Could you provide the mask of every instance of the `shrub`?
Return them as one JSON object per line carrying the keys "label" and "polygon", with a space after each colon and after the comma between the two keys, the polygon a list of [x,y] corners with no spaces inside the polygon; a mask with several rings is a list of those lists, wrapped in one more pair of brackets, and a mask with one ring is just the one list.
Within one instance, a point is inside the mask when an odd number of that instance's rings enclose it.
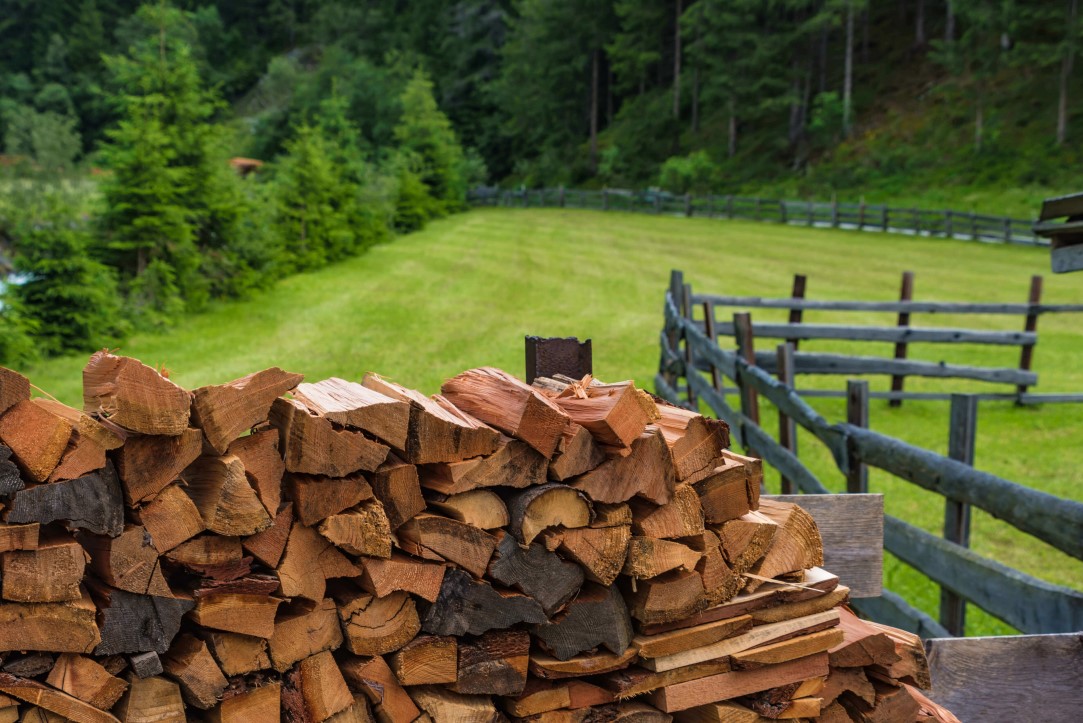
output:
{"label": "shrub", "polygon": [[663,165],[660,172],[659,183],[665,189],[675,193],[708,193],[718,182],[719,169],[711,160],[706,151],[700,150],[683,157],[670,157]]}

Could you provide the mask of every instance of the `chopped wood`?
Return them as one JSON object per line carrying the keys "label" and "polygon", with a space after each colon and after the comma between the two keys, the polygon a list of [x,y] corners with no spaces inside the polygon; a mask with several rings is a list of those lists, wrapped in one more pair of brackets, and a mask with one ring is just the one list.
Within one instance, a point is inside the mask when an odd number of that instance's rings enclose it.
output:
{"label": "chopped wood", "polygon": [[335,546],[350,554],[387,559],[391,557],[391,529],[383,507],[378,501],[370,500],[359,505],[355,508],[331,515],[319,523],[318,529],[321,535]]}
{"label": "chopped wood", "polygon": [[59,656],[46,681],[49,685],[77,698],[103,711],[109,711],[127,690],[128,684],[121,679],[113,676],[98,662],[89,657],[67,653]]}
{"label": "chopped wood", "polygon": [[861,620],[846,608],[839,608],[840,626],[845,635],[844,641],[830,650],[830,658],[832,667],[861,667],[875,665],[887,667],[900,660],[900,656],[896,654],[894,640],[879,629]]}
{"label": "chopped wood", "polygon": [[700,575],[704,588],[704,607],[710,607],[733,598],[744,584],[744,578],[727,563],[719,537],[711,530],[704,530],[702,533],[682,539],[682,542],[702,555],[694,570]]}
{"label": "chopped wood", "polygon": [[450,518],[484,530],[493,530],[508,526],[510,519],[507,507],[502,499],[493,490],[477,489],[436,499],[429,500],[429,506]]}
{"label": "chopped wood", "polygon": [[922,706],[904,688],[874,680],[875,698],[872,710],[864,714],[864,720],[874,723],[890,723],[903,720],[915,720]]}
{"label": "chopped wood", "polygon": [[[55,664],[55,655],[48,653],[27,653],[20,655],[12,656],[3,663],[3,671],[21,677],[37,677],[48,673]],[[8,696],[0,696],[0,702],[8,700]]]}
{"label": "chopped wood", "polygon": [[97,535],[84,534],[79,536],[79,541],[90,555],[90,567],[102,580],[114,587],[134,593],[172,597],[172,593],[161,571],[158,555],[149,532],[144,527],[128,524],[120,536],[113,538]]}
{"label": "chopped wood", "polygon": [[201,456],[183,472],[183,478],[187,484],[183,489],[192,499],[200,513],[207,530],[220,535],[235,536],[251,535],[270,527],[272,520],[245,476],[243,465],[237,456]]}
{"label": "chopped wood", "polygon": [[553,400],[571,420],[587,429],[601,444],[617,447],[629,447],[642,433],[651,418],[638,399],[637,391],[631,381],[615,384],[572,385]]}
{"label": "chopped wood", "polygon": [[124,514],[120,486],[110,463],[105,468],[79,478],[28,488],[15,493],[5,522],[12,523],[48,523],[63,519],[70,529],[81,529],[93,533],[116,536],[123,532]]}
{"label": "chopped wood", "polygon": [[207,529],[193,500],[182,490],[182,484],[169,484],[150,501],[140,508],[134,516],[150,536],[152,545],[159,554],[164,554]]}
{"label": "chopped wood", "polygon": [[392,531],[425,509],[426,504],[421,492],[416,465],[403,462],[393,454],[389,454],[387,459],[371,476],[371,486],[374,494],[383,507]]}
{"label": "chopped wood", "polygon": [[166,436],[154,435],[150,436],[136,435],[129,438],[115,454],[117,472],[123,486],[126,503],[131,506],[150,499],[179,477],[182,471],[200,456],[204,437],[199,429],[187,428],[176,435]]}
{"label": "chopped wood", "polygon": [[959,719],[947,709],[931,700],[919,690],[910,685],[903,684],[903,688],[919,705],[920,709],[919,716],[924,716],[925,719],[931,723],[960,723]]}
{"label": "chopped wood", "polygon": [[187,719],[184,705],[179,686],[175,683],[162,677],[150,677],[141,679],[131,674],[128,679],[129,689],[115,709],[119,720],[125,723],[184,723]]}
{"label": "chopped wood", "polygon": [[555,483],[550,483],[532,487],[512,495],[508,498],[508,507],[511,518],[510,531],[522,544],[528,544],[545,529],[558,526],[568,529],[585,527],[590,524],[593,514],[590,503],[584,494],[570,487]]}
{"label": "chopped wood", "polygon": [[353,704],[349,707],[327,719],[328,723],[376,723],[377,719],[373,717],[367,698],[365,696],[355,693],[353,696]]}
{"label": "chopped wood", "polygon": [[622,653],[631,646],[633,631],[627,607],[617,586],[604,587],[589,582],[569,604],[562,613],[548,622],[534,627],[532,632],[542,645],[558,660],[565,660],[601,645],[614,653]]}
{"label": "chopped wood", "polygon": [[425,632],[436,635],[479,635],[491,629],[505,629],[520,623],[542,623],[548,620],[539,603],[532,598],[515,592],[499,590],[483,581],[476,581],[468,573],[449,567],[445,572],[439,595],[422,616],[422,628]]}
{"label": "chopped wood", "polygon": [[303,525],[312,526],[330,516],[355,506],[364,500],[373,499],[372,491],[362,473],[338,478],[292,473],[287,476],[285,488],[294,504],[294,514]]}
{"label": "chopped wood", "polygon": [[746,632],[751,629],[753,622],[751,616],[741,615],[735,617],[714,621],[691,627],[650,635],[637,635],[632,641],[642,658],[654,658],[673,655],[683,651],[701,648]]}
{"label": "chopped wood", "polygon": [[728,672],[732,670],[727,657],[662,672],[650,671],[640,667],[629,667],[601,676],[598,681],[619,698],[623,699],[660,689],[667,686]]}
{"label": "chopped wood", "polygon": [[[773,578],[785,573],[803,570],[823,564],[823,551],[820,536],[814,520],[807,512],[794,504],[763,499],[760,504],[760,513],[769,518],[779,526],[761,562],[753,567],[752,573],[764,578]],[[751,592],[762,585],[763,581],[751,578],[745,587]]]}
{"label": "chopped wood", "polygon": [[731,663],[734,669],[741,670],[772,665],[828,650],[842,641],[843,631],[836,628],[819,631],[778,642],[752,648],[731,655]]}
{"label": "chopped wood", "polygon": [[605,460],[605,452],[586,428],[574,422],[569,422],[562,433],[562,439],[554,456],[548,464],[548,477],[556,481],[564,481],[583,474],[595,468]]}
{"label": "chopped wood", "polygon": [[78,600],[83,596],[80,587],[87,559],[86,553],[76,540],[69,535],[57,533],[42,538],[36,550],[16,550],[3,553],[0,557],[0,566],[2,570],[2,599],[19,602],[57,602]]}
{"label": "chopped wood", "polygon": [[382,598],[398,590],[411,593],[430,602],[435,602],[440,594],[445,573],[445,565],[423,561],[392,552],[391,558],[385,560],[369,558],[363,559],[363,574],[361,583],[364,588]]}
{"label": "chopped wood", "polygon": [[30,400],[31,388],[29,379],[23,375],[11,369],[0,367],[0,414],[4,413],[19,402]]}
{"label": "chopped wood", "polygon": [[427,513],[421,513],[398,529],[399,537],[423,547],[444,559],[454,563],[479,578],[483,576],[496,545],[496,539],[485,531],[462,522]]}
{"label": "chopped wood", "polygon": [[382,657],[376,656],[371,658],[351,657],[343,659],[340,663],[341,672],[351,689],[364,693],[374,707],[378,719],[383,723],[410,723],[416,720],[421,713],[407,692],[403,689]]}
{"label": "chopped wood", "polygon": [[276,429],[266,428],[236,440],[228,446],[227,453],[241,460],[247,478],[269,514],[274,515],[281,505],[282,482],[285,470],[285,466],[279,448],[279,437]]}
{"label": "chopped wood", "polygon": [[460,409],[508,435],[523,440],[547,459],[556,451],[568,418],[561,408],[534,389],[504,371],[490,367],[482,367],[464,372],[442,384],[441,392],[446,399]]}
{"label": "chopped wood", "polygon": [[83,369],[83,387],[84,411],[100,415],[122,428],[143,434],[160,435],[179,435],[189,426],[190,406],[190,394],[153,369],[132,358],[118,356],[102,351],[94,354]]}
{"label": "chopped wood", "polygon": [[11,459],[12,452],[10,448],[0,445],[0,496],[5,498],[9,497],[19,490],[25,489],[26,485],[21,475],[19,468]]}
{"label": "chopped wood", "polygon": [[870,626],[885,634],[893,641],[896,655],[899,656],[899,660],[886,666],[880,664],[873,666],[873,671],[886,675],[895,680],[902,681],[918,688],[929,689],[932,684],[929,666],[923,642],[919,636],[909,632],[871,621],[864,621]]}
{"label": "chopped wood", "polygon": [[301,661],[299,667],[298,686],[301,692],[307,714],[315,721],[323,721],[353,705],[353,698],[339,668],[330,652],[322,651]]}
{"label": "chopped wood", "polygon": [[711,473],[722,457],[722,450],[730,446],[729,429],[725,423],[670,404],[657,404],[659,418],[654,422],[662,432],[670,449],[678,479],[690,483]]}
{"label": "chopped wood", "polygon": [[207,719],[210,723],[259,723],[279,720],[281,705],[281,682],[273,681],[226,698],[215,708],[208,712]]}
{"label": "chopped wood", "polygon": [[824,688],[820,694],[826,706],[836,700],[844,693],[850,693],[862,700],[871,707],[875,700],[875,690],[862,667],[848,668],[832,667],[826,679]]}
{"label": "chopped wood", "polygon": [[452,495],[477,489],[500,486],[505,487],[524,488],[542,484],[546,481],[547,459],[524,442],[501,435],[498,448],[492,454],[462,461],[423,465],[421,472],[421,486],[446,495]]}
{"label": "chopped wood", "polygon": [[523,717],[560,709],[577,709],[605,705],[614,701],[615,697],[612,693],[605,689],[586,681],[573,678],[556,681],[550,681],[533,678],[528,680],[525,689],[515,698],[505,699],[502,703],[505,710],[511,715]]}
{"label": "chopped wood", "polygon": [[420,723],[427,714],[432,723],[502,723],[506,720],[496,709],[490,697],[485,695],[467,695],[456,693],[447,689],[433,686],[426,686],[410,690],[414,702],[424,710],[425,714],[417,719]]}
{"label": "chopped wood", "polygon": [[217,593],[198,596],[194,609],[189,614],[189,618],[196,624],[205,628],[267,638],[273,635],[275,624],[275,614],[283,599],[263,594],[228,593]]}
{"label": "chopped wood", "polygon": [[532,653],[530,660],[530,672],[539,677],[547,679],[559,679],[602,674],[628,667],[636,659],[636,652],[633,646],[626,651],[620,654],[603,651],[578,655],[564,661],[540,652]]}
{"label": "chopped wood", "polygon": [[229,568],[239,565],[242,561],[243,553],[239,539],[235,537],[225,537],[209,534],[202,534],[179,545],[165,555],[167,560],[183,566],[196,573],[203,573],[220,568]]}
{"label": "chopped wood", "polygon": [[658,506],[639,500],[633,500],[631,506],[633,517],[633,532],[638,535],[661,539],[685,537],[696,535],[704,532],[704,518],[699,497],[690,485],[681,484],[674,489],[670,500],[666,503]]}
{"label": "chopped wood", "polygon": [[0,692],[46,710],[63,718],[79,721],[83,723],[116,723],[117,719],[114,716],[68,694],[48,687],[35,681],[0,672]]}
{"label": "chopped wood", "polygon": [[182,616],[194,606],[194,601],[180,597],[170,598],[136,594],[106,586],[89,577],[87,583],[93,596],[93,602],[97,607],[101,641],[93,651],[95,655],[112,655],[122,653],[137,653],[151,651],[164,654],[180,628]]}
{"label": "chopped wood", "polygon": [[626,502],[637,495],[660,505],[669,502],[676,484],[676,475],[668,448],[660,431],[655,427],[650,427],[632,442],[629,454],[612,456],[591,471],[570,481],[570,485],[583,492],[594,502],[611,503]]}
{"label": "chopped wood", "polygon": [[35,404],[52,413],[67,420],[82,437],[94,441],[98,446],[107,451],[120,448],[125,442],[129,436],[127,432],[114,424],[98,420],[85,412],[62,403],[54,399],[40,397],[32,400]]}
{"label": "chopped wood", "polygon": [[758,458],[739,454],[724,448],[721,455],[726,459],[738,462],[745,465],[748,478],[748,486],[750,497],[750,505],[752,510],[757,510],[759,506],[759,498],[763,485],[764,478],[762,460]]}
{"label": "chopped wood", "polygon": [[701,576],[694,571],[680,570],[673,570],[653,578],[635,581],[626,595],[632,616],[644,624],[669,622],[687,617],[699,611],[705,604],[705,591]]}
{"label": "chopped wood", "polygon": [[552,549],[558,549],[561,554],[582,566],[588,579],[603,585],[611,585],[623,569],[631,537],[631,525],[619,525],[597,528],[584,528],[555,531],[547,531],[546,536],[546,546]]}
{"label": "chopped wood", "polygon": [[96,621],[96,609],[93,601],[84,593],[78,600],[58,603],[6,603],[0,606],[0,651],[36,650],[57,652],[90,653],[102,640]]}
{"label": "chopped wood", "polygon": [[416,636],[420,630],[420,623],[413,599],[405,592],[396,592],[384,598],[378,598],[361,592],[338,599],[338,614],[348,650],[357,655],[381,655],[399,650]]}
{"label": "chopped wood", "polygon": [[293,472],[332,477],[344,477],[360,470],[371,472],[377,469],[387,457],[389,448],[365,437],[362,433],[345,429],[336,429],[331,421],[314,414],[296,400],[279,398],[275,400],[271,408],[271,422],[279,431],[286,470]]}
{"label": "chopped wood", "polygon": [[65,419],[54,414],[28,400],[24,400],[17,403],[0,416],[0,441],[11,450],[14,461],[30,480],[42,482],[49,478],[64,454],[73,431],[73,425]]}
{"label": "chopped wood", "polygon": [[200,387],[192,391],[192,420],[194,425],[202,429],[208,444],[219,454],[224,454],[229,444],[255,425],[267,420],[272,402],[283,394],[297,386],[303,379],[303,375],[285,372],[275,366],[246,376],[225,384]]}
{"label": "chopped wood", "polygon": [[390,667],[401,684],[405,686],[444,684],[454,683],[458,676],[458,649],[457,638],[450,636],[421,635],[404,645],[389,658]]}
{"label": "chopped wood", "polygon": [[280,583],[280,594],[285,597],[302,597],[314,602],[322,600],[326,590],[326,575],[320,564],[320,558],[326,554],[338,552],[314,529],[303,525],[295,521],[292,526],[283,555],[276,570]]}
{"label": "chopped wood", "polygon": [[187,703],[202,710],[207,710],[215,706],[219,697],[228,686],[228,682],[215,662],[204,642],[184,633],[174,640],[167,655],[162,660],[165,673],[177,681]]}
{"label": "chopped wood", "polygon": [[763,556],[771,545],[779,526],[766,515],[753,511],[736,519],[728,521],[719,527],[713,528],[720,538],[727,561],[736,572],[741,573],[749,571]]}
{"label": "chopped wood", "polygon": [[293,506],[291,501],[281,505],[270,527],[254,535],[244,538],[242,542],[243,548],[266,566],[272,568],[277,567],[284,552],[293,523]]}
{"label": "chopped wood", "polygon": [[411,407],[405,401],[392,398],[359,384],[332,377],[315,383],[299,384],[293,395],[309,409],[338,425],[365,431],[397,449],[406,449]]}
{"label": "chopped wood", "polygon": [[757,624],[771,622],[776,622],[821,612],[838,606],[848,600],[850,590],[845,586],[839,585],[833,590],[804,599],[795,600],[790,602],[782,602],[765,607],[760,607],[749,612]]}
{"label": "chopped wood", "polygon": [[439,396],[430,399],[419,393],[384,379],[375,374],[367,373],[364,378],[363,385],[384,395],[410,404],[410,416],[406,448],[395,447],[404,454],[407,461],[416,464],[459,461],[490,454],[496,450],[500,436],[498,432],[460,410]]}
{"label": "chopped wood", "polygon": [[242,675],[271,668],[272,664],[268,652],[267,640],[263,638],[221,631],[209,630],[202,633],[203,637],[219,666],[227,677]]}
{"label": "chopped wood", "polygon": [[268,640],[268,653],[274,669],[281,673],[300,661],[318,653],[337,649],[344,642],[336,607],[333,600],[327,599],[319,602],[312,610],[288,611],[280,615],[275,625],[273,634]]}
{"label": "chopped wood", "polygon": [[530,635],[524,631],[499,631],[486,633],[474,639],[461,641],[458,647],[458,667],[456,684],[449,687],[457,693],[489,695],[519,695],[526,685],[529,661]]}
{"label": "chopped wood", "polygon": [[541,606],[546,615],[550,617],[559,610],[579,591],[584,579],[583,569],[578,565],[564,560],[535,542],[525,546],[519,545],[513,536],[502,532],[498,544],[486,574],[492,581],[514,588],[535,599]]}
{"label": "chopped wood", "polygon": [[47,481],[52,482],[76,478],[88,473],[103,468],[106,463],[106,450],[93,439],[82,434],[78,429],[74,429],[60,461],[49,475]]}
{"label": "chopped wood", "polygon": [[748,514],[751,510],[750,478],[746,466],[734,460],[722,459],[720,465],[714,468],[693,486],[699,496],[706,521],[712,524],[721,524]]}
{"label": "chopped wood", "polygon": [[38,548],[40,526],[37,522],[26,524],[14,524],[0,523],[0,553],[15,550],[34,550]]}

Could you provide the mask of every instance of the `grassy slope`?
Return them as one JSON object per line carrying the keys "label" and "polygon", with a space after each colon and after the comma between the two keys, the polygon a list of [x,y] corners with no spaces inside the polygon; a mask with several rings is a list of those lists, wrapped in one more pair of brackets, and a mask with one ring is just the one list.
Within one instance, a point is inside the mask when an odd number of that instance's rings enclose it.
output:
{"label": "grassy slope", "polygon": [[[597,374],[606,379],[634,378],[649,389],[656,368],[661,296],[671,267],[682,268],[697,289],[722,293],[785,295],[793,272],[807,273],[812,298],[890,299],[896,292],[901,269],[916,271],[916,298],[1022,301],[1031,273],[1045,273],[1049,261],[1043,250],[768,225],[576,211],[484,210],[453,217],[345,263],[285,280],[269,293],[181,322],[171,334],[134,336],[120,351],[168,368],[176,381],[188,387],[225,381],[274,363],[314,379],[334,375],[356,378],[369,369],[433,393],[443,379],[467,367],[489,363],[522,374],[524,334],[593,338]],[[1073,431],[1082,416],[1080,407],[1066,404],[1019,410],[1007,403],[982,403],[979,421],[977,466],[1061,496],[1082,499],[1083,457]],[[981,552],[1061,584],[1081,586],[1083,565],[981,514],[974,515],[974,546]],[[1075,358],[1083,333],[1079,316],[1043,317],[1036,360],[1043,391],[1082,391],[1083,373]],[[947,403],[908,403],[901,411],[874,401],[871,416],[873,428],[941,452],[946,448]],[[939,498],[873,473],[871,488],[887,493],[887,511],[935,531],[943,514]],[[53,360],[26,371],[39,387],[71,403],[79,401],[82,358]],[[1006,349],[960,348],[943,351],[914,346],[913,356],[964,362],[1013,365],[1016,353]],[[885,576],[890,586],[936,611],[937,590],[899,564],[891,564]],[[1047,277],[1046,297],[1049,302],[1083,302],[1079,277]],[[839,489],[843,481],[819,446],[805,440],[801,452],[831,488]],[[1014,327],[1018,319],[940,319],[916,322]],[[983,615],[973,615],[971,633],[1005,632],[1007,628]],[[967,390],[987,386],[917,380],[911,388]],[[816,403],[831,420],[844,413],[839,401]],[[839,388],[843,379],[824,379],[819,384]]]}

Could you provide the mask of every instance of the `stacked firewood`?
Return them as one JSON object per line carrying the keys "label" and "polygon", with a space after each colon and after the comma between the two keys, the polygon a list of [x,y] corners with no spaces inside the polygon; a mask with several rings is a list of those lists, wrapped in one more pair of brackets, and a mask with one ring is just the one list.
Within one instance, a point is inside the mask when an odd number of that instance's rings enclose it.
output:
{"label": "stacked firewood", "polygon": [[128,721],[497,721],[734,721],[820,717],[824,720],[953,720],[914,689],[929,684],[921,642],[905,633],[859,621],[844,606],[848,591],[822,565],[820,538],[812,519],[797,506],[759,499],[762,474],[758,460],[731,453],[726,425],[660,402],[630,384],[545,378],[530,386],[491,367],[466,371],[431,398],[370,373],[360,384],[333,378],[312,384],[274,367],[225,384],[187,391],[136,360],[100,351],[85,366],[83,410],[31,395],[26,377],[0,369],[0,720]]}

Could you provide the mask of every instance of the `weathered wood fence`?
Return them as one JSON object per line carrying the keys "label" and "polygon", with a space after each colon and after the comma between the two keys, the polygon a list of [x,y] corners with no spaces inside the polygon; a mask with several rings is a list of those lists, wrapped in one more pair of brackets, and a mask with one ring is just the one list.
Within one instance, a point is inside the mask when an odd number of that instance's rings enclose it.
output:
{"label": "weathered wood fence", "polygon": [[987,215],[951,210],[934,210],[861,203],[827,202],[758,198],[727,195],[676,195],[657,190],[635,191],[624,189],[605,189],[597,190],[554,188],[510,190],[479,186],[469,192],[468,199],[473,205],[517,207],[559,207],[625,211],[771,222],[812,227],[827,227],[1015,244],[1048,246],[1047,242],[1033,233],[1033,220]]}
{"label": "weathered wood fence", "polygon": [[[931,638],[964,634],[964,602],[970,602],[1025,633],[1057,633],[1083,630],[1083,593],[1040,580],[969,550],[969,510],[978,508],[1078,559],[1083,559],[1083,504],[1025,487],[972,467],[974,396],[960,395],[953,399],[951,457],[945,457],[868,429],[867,382],[850,382],[848,421],[831,424],[804,401],[794,388],[757,365],[752,349],[722,350],[694,318],[693,295],[677,271],[665,296],[660,369],[655,381],[658,394],[672,402],[695,408],[701,401],[730,425],[732,438],[781,472],[785,486],[803,493],[823,494],[830,492],[797,457],[793,433],[799,425],[829,450],[838,469],[847,477],[847,492],[867,492],[867,467],[874,467],[945,497],[945,536],[936,536],[892,516],[884,516],[884,548],[940,585],[942,592],[940,619],[936,620],[886,589],[881,597],[856,601],[858,608],[875,618]],[[759,425],[759,398],[769,400],[780,412],[781,442]],[[792,367],[792,344],[779,345],[779,368],[784,379]],[[740,407],[731,406],[722,390],[723,378],[737,385]],[[752,326],[748,314],[733,319],[738,328]]]}

